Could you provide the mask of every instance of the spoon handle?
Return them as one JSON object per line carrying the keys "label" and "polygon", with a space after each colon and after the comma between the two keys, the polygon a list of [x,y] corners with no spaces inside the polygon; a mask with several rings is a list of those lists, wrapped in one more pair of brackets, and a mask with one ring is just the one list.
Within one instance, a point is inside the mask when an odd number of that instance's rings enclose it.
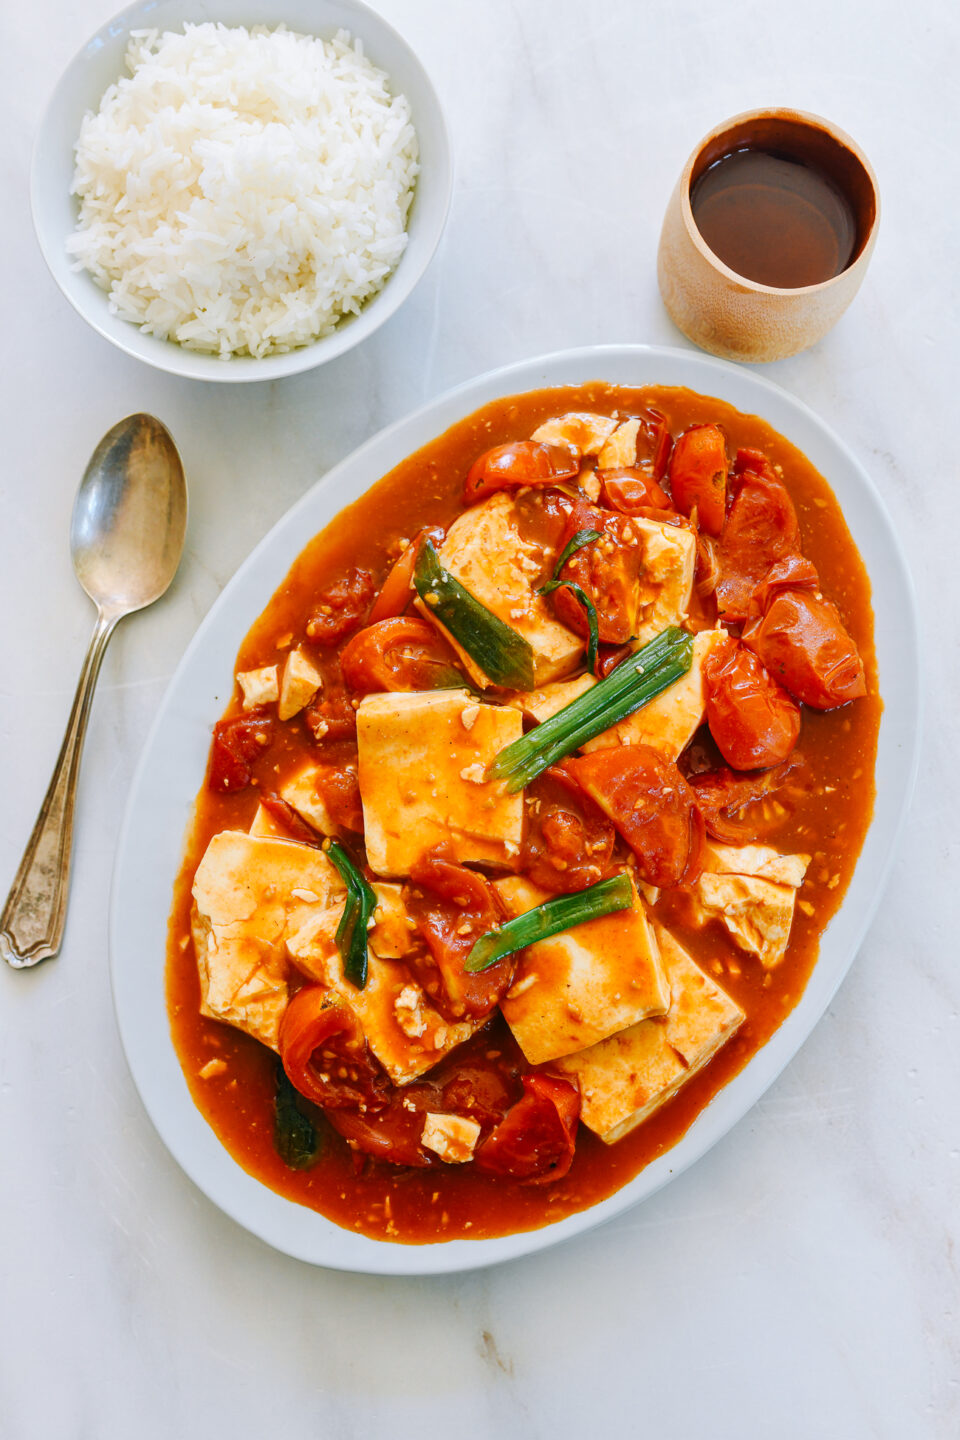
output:
{"label": "spoon handle", "polygon": [[69,884],[74,810],[80,761],[92,698],[105,650],[119,616],[106,616],[101,609],[85,659],[62,746],[55,769],[0,920],[0,953],[12,968],[27,968],[57,953],[62,940]]}

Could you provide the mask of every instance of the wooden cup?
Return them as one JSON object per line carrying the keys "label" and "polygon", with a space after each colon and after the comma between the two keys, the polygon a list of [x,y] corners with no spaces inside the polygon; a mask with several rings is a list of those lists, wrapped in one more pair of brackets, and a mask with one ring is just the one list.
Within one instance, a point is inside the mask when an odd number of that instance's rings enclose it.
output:
{"label": "wooden cup", "polygon": [[[876,241],[880,210],[878,185],[869,161],[849,135],[819,116],[789,109],[748,111],[722,123],[703,139],[688,159],[667,207],[658,251],[658,278],[663,301],[676,326],[699,347],[726,359],[766,363],[795,354],[818,342],[837,321],[858,291]],[[840,274],[819,284],[795,288],[777,288],[753,282],[727,267],[706,244],[694,222],[690,192],[702,173],[723,155],[745,146],[787,153],[815,164],[834,181],[851,201],[858,233],[851,263]]]}

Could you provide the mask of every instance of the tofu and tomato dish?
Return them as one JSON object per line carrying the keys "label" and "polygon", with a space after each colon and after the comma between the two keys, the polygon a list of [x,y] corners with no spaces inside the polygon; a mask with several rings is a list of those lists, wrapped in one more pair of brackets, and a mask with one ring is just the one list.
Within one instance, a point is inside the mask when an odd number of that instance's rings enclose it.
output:
{"label": "tofu and tomato dish", "polygon": [[683,389],[596,384],[527,393],[490,403],[411,456],[309,543],[242,645],[230,705],[217,725],[175,896],[169,936],[168,996],[174,1043],[197,1106],[241,1166],[277,1191],[369,1236],[411,1243],[495,1235],[541,1226],[608,1196],[676,1142],[714,1095],[767,1040],[801,997],[822,933],[848,885],[871,815],[879,714],[868,578],[826,478],[762,420]]}

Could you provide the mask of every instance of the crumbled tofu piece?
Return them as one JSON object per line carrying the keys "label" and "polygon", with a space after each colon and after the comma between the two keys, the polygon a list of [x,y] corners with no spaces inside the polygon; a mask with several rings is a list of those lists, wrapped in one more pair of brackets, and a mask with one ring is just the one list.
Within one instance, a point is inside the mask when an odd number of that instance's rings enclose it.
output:
{"label": "crumbled tofu piece", "polygon": [[530,692],[523,692],[513,695],[507,703],[514,708],[519,709],[524,716],[540,723],[549,718],[591,688],[596,684],[595,678],[587,673],[574,679],[554,682]]}
{"label": "crumbled tofu piece", "polygon": [[635,647],[639,648],[653,638],[669,625],[681,623],[688,615],[692,598],[696,556],[696,539],[692,531],[679,526],[642,518],[634,518],[631,523],[641,542],[642,566],[639,619]]}
{"label": "crumbled tofu piece", "polygon": [[255,837],[290,838],[288,834],[265,807],[260,803],[249,829],[249,834]]}
{"label": "crumbled tofu piece", "polygon": [[602,470],[634,467],[637,461],[637,441],[640,428],[640,421],[634,418],[625,421],[618,425],[602,447],[597,461],[598,469]]}
{"label": "crumbled tofu piece", "polygon": [[360,788],[363,806],[366,846],[370,866],[379,876],[404,877],[421,854],[441,843],[450,842],[456,859],[508,867],[522,841],[523,807],[522,793],[509,795],[501,782],[463,778],[463,771],[477,764],[485,771],[500,750],[522,735],[521,714],[507,707],[479,704],[472,728],[465,730],[460,715],[471,699],[467,691],[444,691],[376,694],[365,696],[357,710]]}
{"label": "crumbled tofu piece", "polygon": [[[583,639],[556,620],[546,598],[536,592],[548,577],[556,557],[553,552],[522,538],[516,496],[506,491],[499,491],[464,512],[450,528],[439,550],[440,563],[484,606],[528,641],[534,653],[534,676],[537,684],[560,678],[576,668],[584,651]],[[422,613],[439,627],[458,652],[471,679],[481,688],[491,683],[485,673],[437,621],[429,606],[417,601]]]}
{"label": "crumbled tofu piece", "polygon": [[571,412],[547,420],[533,432],[531,439],[545,443],[574,445],[583,455],[597,455],[617,427],[617,419],[588,412]]}
{"label": "crumbled tofu piece", "polygon": [[248,711],[276,702],[279,695],[277,666],[275,665],[237,673],[236,678],[243,695],[243,710]]}
{"label": "crumbled tofu piece", "polygon": [[205,1080],[215,1078],[227,1071],[227,1062],[221,1058],[210,1058],[198,1072],[198,1077]]}
{"label": "crumbled tofu piece", "polygon": [[650,703],[580,747],[586,753],[616,744],[646,744],[656,749],[670,759],[676,760],[689,743],[704,718],[706,700],[703,676],[703,664],[714,647],[727,641],[726,632],[720,628],[698,632],[694,638],[691,668],[686,674]]}
{"label": "crumbled tofu piece", "polygon": [[477,1122],[466,1117],[453,1114],[427,1113],[421,1140],[423,1147],[431,1150],[447,1163],[464,1163],[472,1159],[481,1128]]}
{"label": "crumbled tofu piece", "polygon": [[284,665],[279,695],[278,712],[279,719],[283,721],[291,718],[309,704],[322,686],[323,678],[322,674],[305,650],[298,647],[287,656]]}
{"label": "crumbled tofu piece", "polygon": [[334,836],[337,832],[337,827],[330,814],[325,802],[317,788],[316,779],[322,772],[313,764],[308,762],[303,765],[281,786],[279,794],[297,813],[307,823],[324,836]]}
{"label": "crumbled tofu piece", "polygon": [[315,912],[287,937],[287,953],[300,970],[325,987],[352,1011],[370,1048],[396,1085],[408,1084],[440,1061],[451,1050],[470,1037],[483,1021],[467,1020],[451,1023],[440,1015],[403,961],[383,959],[369,952],[367,980],[361,991],[345,978],[334,935],[342,913],[342,901],[339,907]]}
{"label": "crumbled tofu piece", "polygon": [[276,1049],[279,1024],[288,1001],[289,965],[285,945],[287,936],[316,911],[317,906],[295,898],[294,889],[307,890],[321,898],[321,904],[342,913],[345,889],[334,867],[320,850],[288,840],[254,836],[236,831],[223,831],[211,838],[194,878],[192,928],[200,981],[202,1014],[238,1027]]}
{"label": "crumbled tofu piece", "polygon": [[370,933],[369,946],[381,959],[398,959],[409,953],[413,945],[411,926],[408,922],[409,917],[402,896],[402,886],[388,882],[374,881],[372,887],[378,901],[373,915],[375,923]]}
{"label": "crumbled tofu piece", "polygon": [[583,468],[576,479],[579,487],[590,501],[596,502],[600,499],[601,485],[601,479],[596,471]]}
{"label": "crumbled tofu piece", "polygon": [[[584,1048],[651,1015],[662,1015],[670,1002],[656,943],[643,903],[633,887],[633,907],[585,923],[527,947],[519,960],[513,986],[500,1007],[526,1058],[536,1065]],[[522,914],[552,897],[522,877],[509,877],[495,883],[511,915]],[[525,988],[524,981],[531,974],[537,982]]]}
{"label": "crumbled tofu piece", "polygon": [[797,891],[803,880],[809,860],[807,855],[781,855],[770,847],[759,845],[736,847],[707,843],[704,854],[704,870],[693,890],[702,923],[713,917],[721,921],[738,945],[758,958],[765,969],[771,969],[782,961],[789,943]]}
{"label": "crumbled tofu piece", "polygon": [[634,1129],[675,1094],[683,1084],[707,1064],[744,1021],[744,1013],[719,985],[703,972],[669,932],[655,924],[655,931],[671,997],[665,1018],[645,1020],[586,1049],[555,1062],[558,1069],[579,1079],[582,1098],[581,1119],[606,1143],[613,1144]]}

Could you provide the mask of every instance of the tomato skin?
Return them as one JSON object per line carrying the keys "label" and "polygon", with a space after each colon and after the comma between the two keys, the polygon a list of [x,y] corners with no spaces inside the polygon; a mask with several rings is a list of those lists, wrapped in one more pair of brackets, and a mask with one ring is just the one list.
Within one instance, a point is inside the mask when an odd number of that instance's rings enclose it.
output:
{"label": "tomato skin", "polygon": [[554,893],[573,893],[602,879],[610,865],[615,837],[614,826],[573,778],[558,767],[551,767],[527,788],[526,797],[533,802],[527,809],[524,839],[519,865],[521,870],[535,885]]}
{"label": "tomato skin", "polygon": [[500,1124],[483,1140],[477,1150],[474,1163],[477,1170],[494,1175],[508,1176],[530,1184],[544,1184],[562,1178],[569,1170],[573,1159],[580,1108],[579,1087],[573,1082],[541,1072],[522,1076],[523,1095],[507,1112]]}
{"label": "tomato skin", "polygon": [[422,528],[413,538],[397,559],[384,582],[369,614],[368,621],[370,625],[383,620],[402,615],[413,596],[413,577],[421,547],[429,538],[438,546],[445,533],[442,528],[426,526]]}
{"label": "tomato skin", "polygon": [[773,564],[799,550],[799,525],[790,495],[779,479],[748,472],[736,482],[738,486],[724,526],[719,545],[720,577],[716,587],[718,611],[720,619],[739,623],[748,617],[754,590]]}
{"label": "tomato skin", "polygon": [[613,822],[636,856],[638,874],[649,883],[664,888],[690,883],[699,875],[705,834],[704,823],[693,792],[674,764],[645,744],[607,748],[565,761],[562,767],[573,775]]}
{"label": "tomato skin", "polygon": [[399,616],[382,620],[367,626],[349,640],[340,655],[341,674],[348,687],[357,692],[422,690],[463,684],[465,679],[456,666],[456,657],[452,649],[429,621],[416,616]]}
{"label": "tomato skin", "polygon": [[742,774],[725,767],[702,772],[690,778],[689,782],[704,818],[707,834],[722,843],[737,845],[749,843],[758,838],[767,827],[732,817],[749,805],[778,790],[801,768],[794,759],[766,771]]}
{"label": "tomato skin", "polygon": [[449,846],[442,845],[422,856],[411,869],[410,884],[404,891],[405,904],[430,952],[427,960],[412,955],[407,962],[436,1008],[449,1020],[483,1017],[492,1011],[509,987],[515,966],[514,956],[506,957],[476,975],[465,971],[462,965],[477,939],[501,923],[506,914],[498,893],[484,876],[455,862]]}
{"label": "tomato skin", "polygon": [[712,650],[703,666],[706,695],[706,715],[710,731],[725,761],[736,770],[748,770],[772,767],[784,761],[794,749],[800,734],[801,714],[799,706],[773,679],[757,657],[737,642]]}
{"label": "tomato skin", "polygon": [[[635,634],[639,603],[639,584],[642,567],[642,546],[629,518],[579,501],[570,512],[562,542],[565,546],[580,530],[589,529],[598,531],[602,539],[588,544],[571,556],[565,565],[560,578],[580,585],[597,610],[599,640],[606,644],[623,645]],[[551,595],[556,616],[575,633],[586,637],[589,632],[587,616],[582,605],[573,592],[562,586]]]}
{"label": "tomato skin", "polygon": [[753,592],[751,608],[761,615],[775,596],[783,590],[819,589],[819,579],[817,571],[811,562],[799,553],[793,553],[776,562],[768,571]]}
{"label": "tomato skin", "polygon": [[368,611],[376,587],[370,572],[355,566],[317,596],[315,606],[306,624],[306,635],[319,645],[333,645],[357,628]]}
{"label": "tomato skin", "polygon": [[863,661],[834,604],[807,589],[785,589],[777,592],[767,606],[762,620],[756,621],[744,631],[743,641],[760,659],[774,677],[797,699],[815,709],[831,709],[867,695]]}
{"label": "tomato skin", "polygon": [[497,446],[485,452],[475,460],[468,473],[464,489],[464,499],[468,506],[500,489],[544,485],[575,480],[580,468],[580,454],[576,447],[526,440]]}
{"label": "tomato skin", "polygon": [[314,984],[303,986],[289,1003],[280,1025],[279,1050],[286,1074],[298,1091],[311,1101],[326,1108],[333,1107],[383,1109],[391,1083],[370,1053],[363,1032],[349,1007],[341,1001],[332,1000],[326,987]]}
{"label": "tomato skin", "polygon": [[362,804],[357,771],[357,761],[355,756],[342,763],[321,763],[316,767],[315,788],[324,803],[335,826],[356,833],[362,833],[364,828]]}
{"label": "tomato skin", "polygon": [[275,821],[288,831],[291,838],[296,840],[300,843],[319,847],[322,839],[317,832],[301,818],[295,809],[280,796],[273,792],[260,790],[260,803]]}
{"label": "tomato skin", "polygon": [[250,784],[252,777],[252,765],[269,747],[274,737],[274,720],[264,711],[254,711],[249,714],[219,721],[214,725],[207,784],[209,789],[217,793],[236,793]]}
{"label": "tomato skin", "polygon": [[604,503],[610,508],[628,516],[643,515],[650,509],[671,509],[671,499],[653,477],[652,472],[640,467],[623,467],[601,472]]}
{"label": "tomato skin", "polygon": [[723,529],[726,506],[726,489],[729,466],[723,432],[716,424],[704,424],[690,428],[676,440],[670,462],[669,477],[673,501],[679,511],[688,516],[696,506],[699,527],[711,536],[718,537]]}

